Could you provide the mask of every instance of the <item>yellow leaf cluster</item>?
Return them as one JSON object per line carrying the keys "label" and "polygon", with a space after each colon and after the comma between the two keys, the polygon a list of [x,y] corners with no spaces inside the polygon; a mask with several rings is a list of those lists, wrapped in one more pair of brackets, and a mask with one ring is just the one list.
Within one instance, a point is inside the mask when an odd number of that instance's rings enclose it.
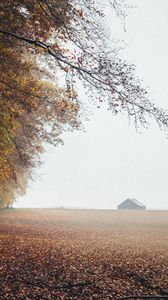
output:
{"label": "yellow leaf cluster", "polygon": [[[39,154],[43,151],[43,142],[56,143],[58,136],[64,125],[68,125],[73,128],[77,124],[76,120],[78,107],[75,101],[75,96],[72,92],[68,94],[65,90],[60,88],[52,82],[46,62],[43,68],[43,72],[40,71],[42,57],[46,55],[45,51],[37,50],[35,45],[29,45],[22,40],[17,40],[10,35],[0,34],[0,63],[1,67],[0,78],[0,206],[5,206],[11,204],[19,194],[23,194],[26,190],[27,183],[36,167],[40,165],[40,158]],[[51,36],[64,24],[69,21],[68,13],[69,7],[68,1],[64,0],[52,0],[53,7],[55,7],[55,17],[54,19],[46,13],[46,4],[40,1],[12,0],[2,0],[0,3],[0,29],[15,34],[44,42],[48,41]],[[59,44],[55,41],[55,49],[61,50]]]}

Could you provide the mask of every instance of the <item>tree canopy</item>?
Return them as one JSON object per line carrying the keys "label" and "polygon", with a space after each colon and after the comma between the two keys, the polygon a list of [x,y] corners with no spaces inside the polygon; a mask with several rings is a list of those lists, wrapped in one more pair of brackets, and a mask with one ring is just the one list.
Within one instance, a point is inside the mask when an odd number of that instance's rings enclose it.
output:
{"label": "tree canopy", "polygon": [[[0,60],[1,64],[0,85],[0,206],[10,205],[18,195],[24,193],[28,182],[37,166],[41,163],[40,155],[43,151],[44,142],[55,144],[61,142],[60,133],[64,130],[75,129],[80,127],[79,117],[81,109],[79,88],[81,84],[87,92],[88,97],[97,102],[108,101],[110,109],[115,113],[125,110],[138,128],[139,124],[145,127],[148,123],[148,115],[156,120],[160,127],[166,129],[168,124],[168,114],[148,100],[147,92],[141,85],[140,81],[134,75],[135,67],[119,59],[115,49],[109,45],[102,22],[104,15],[98,5],[98,1],[92,0],[7,0],[2,0],[0,4]],[[106,0],[118,16],[124,17],[127,9],[126,0]]]}

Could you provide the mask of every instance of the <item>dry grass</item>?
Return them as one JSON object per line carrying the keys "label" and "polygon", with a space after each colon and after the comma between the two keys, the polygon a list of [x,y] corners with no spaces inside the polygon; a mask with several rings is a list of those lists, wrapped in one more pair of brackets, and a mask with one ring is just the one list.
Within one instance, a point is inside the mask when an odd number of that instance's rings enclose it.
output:
{"label": "dry grass", "polygon": [[123,211],[79,210],[33,209],[22,210],[0,211],[0,299],[79,299],[89,300],[94,299],[115,299],[122,296],[135,295],[165,295],[168,288],[168,211]]}

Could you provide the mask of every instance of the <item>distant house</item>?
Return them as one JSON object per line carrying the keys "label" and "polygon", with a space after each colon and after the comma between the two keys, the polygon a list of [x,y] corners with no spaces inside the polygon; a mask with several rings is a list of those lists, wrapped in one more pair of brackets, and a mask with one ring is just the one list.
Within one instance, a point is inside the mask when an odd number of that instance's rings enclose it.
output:
{"label": "distant house", "polygon": [[144,210],[146,209],[145,205],[141,203],[141,202],[137,200],[132,198],[129,198],[127,199],[117,206],[118,209],[139,209]]}

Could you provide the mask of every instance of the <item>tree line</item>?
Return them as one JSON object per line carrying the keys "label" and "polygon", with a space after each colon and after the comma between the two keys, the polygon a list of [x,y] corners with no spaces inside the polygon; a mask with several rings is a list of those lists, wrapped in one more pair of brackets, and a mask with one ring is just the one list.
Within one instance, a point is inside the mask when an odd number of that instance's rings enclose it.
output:
{"label": "tree line", "polygon": [[[155,106],[148,98],[147,91],[142,87],[141,83],[134,75],[135,67],[120,59],[117,50],[109,45],[103,24],[104,13],[99,7],[98,0],[1,0],[0,5],[0,61],[1,65],[0,80],[0,207],[11,205],[18,196],[24,194],[29,181],[34,175],[35,170],[41,163],[41,154],[44,150],[45,143],[55,144],[62,142],[60,135],[63,131],[80,129],[80,116],[82,109],[79,87],[83,86],[89,98],[99,104],[103,101],[107,101],[111,110],[115,114],[125,110],[136,126],[147,126],[149,116],[154,118],[160,127],[166,129],[168,124],[168,116],[165,111]],[[125,16],[127,8],[126,0],[105,0],[121,19]]]}

